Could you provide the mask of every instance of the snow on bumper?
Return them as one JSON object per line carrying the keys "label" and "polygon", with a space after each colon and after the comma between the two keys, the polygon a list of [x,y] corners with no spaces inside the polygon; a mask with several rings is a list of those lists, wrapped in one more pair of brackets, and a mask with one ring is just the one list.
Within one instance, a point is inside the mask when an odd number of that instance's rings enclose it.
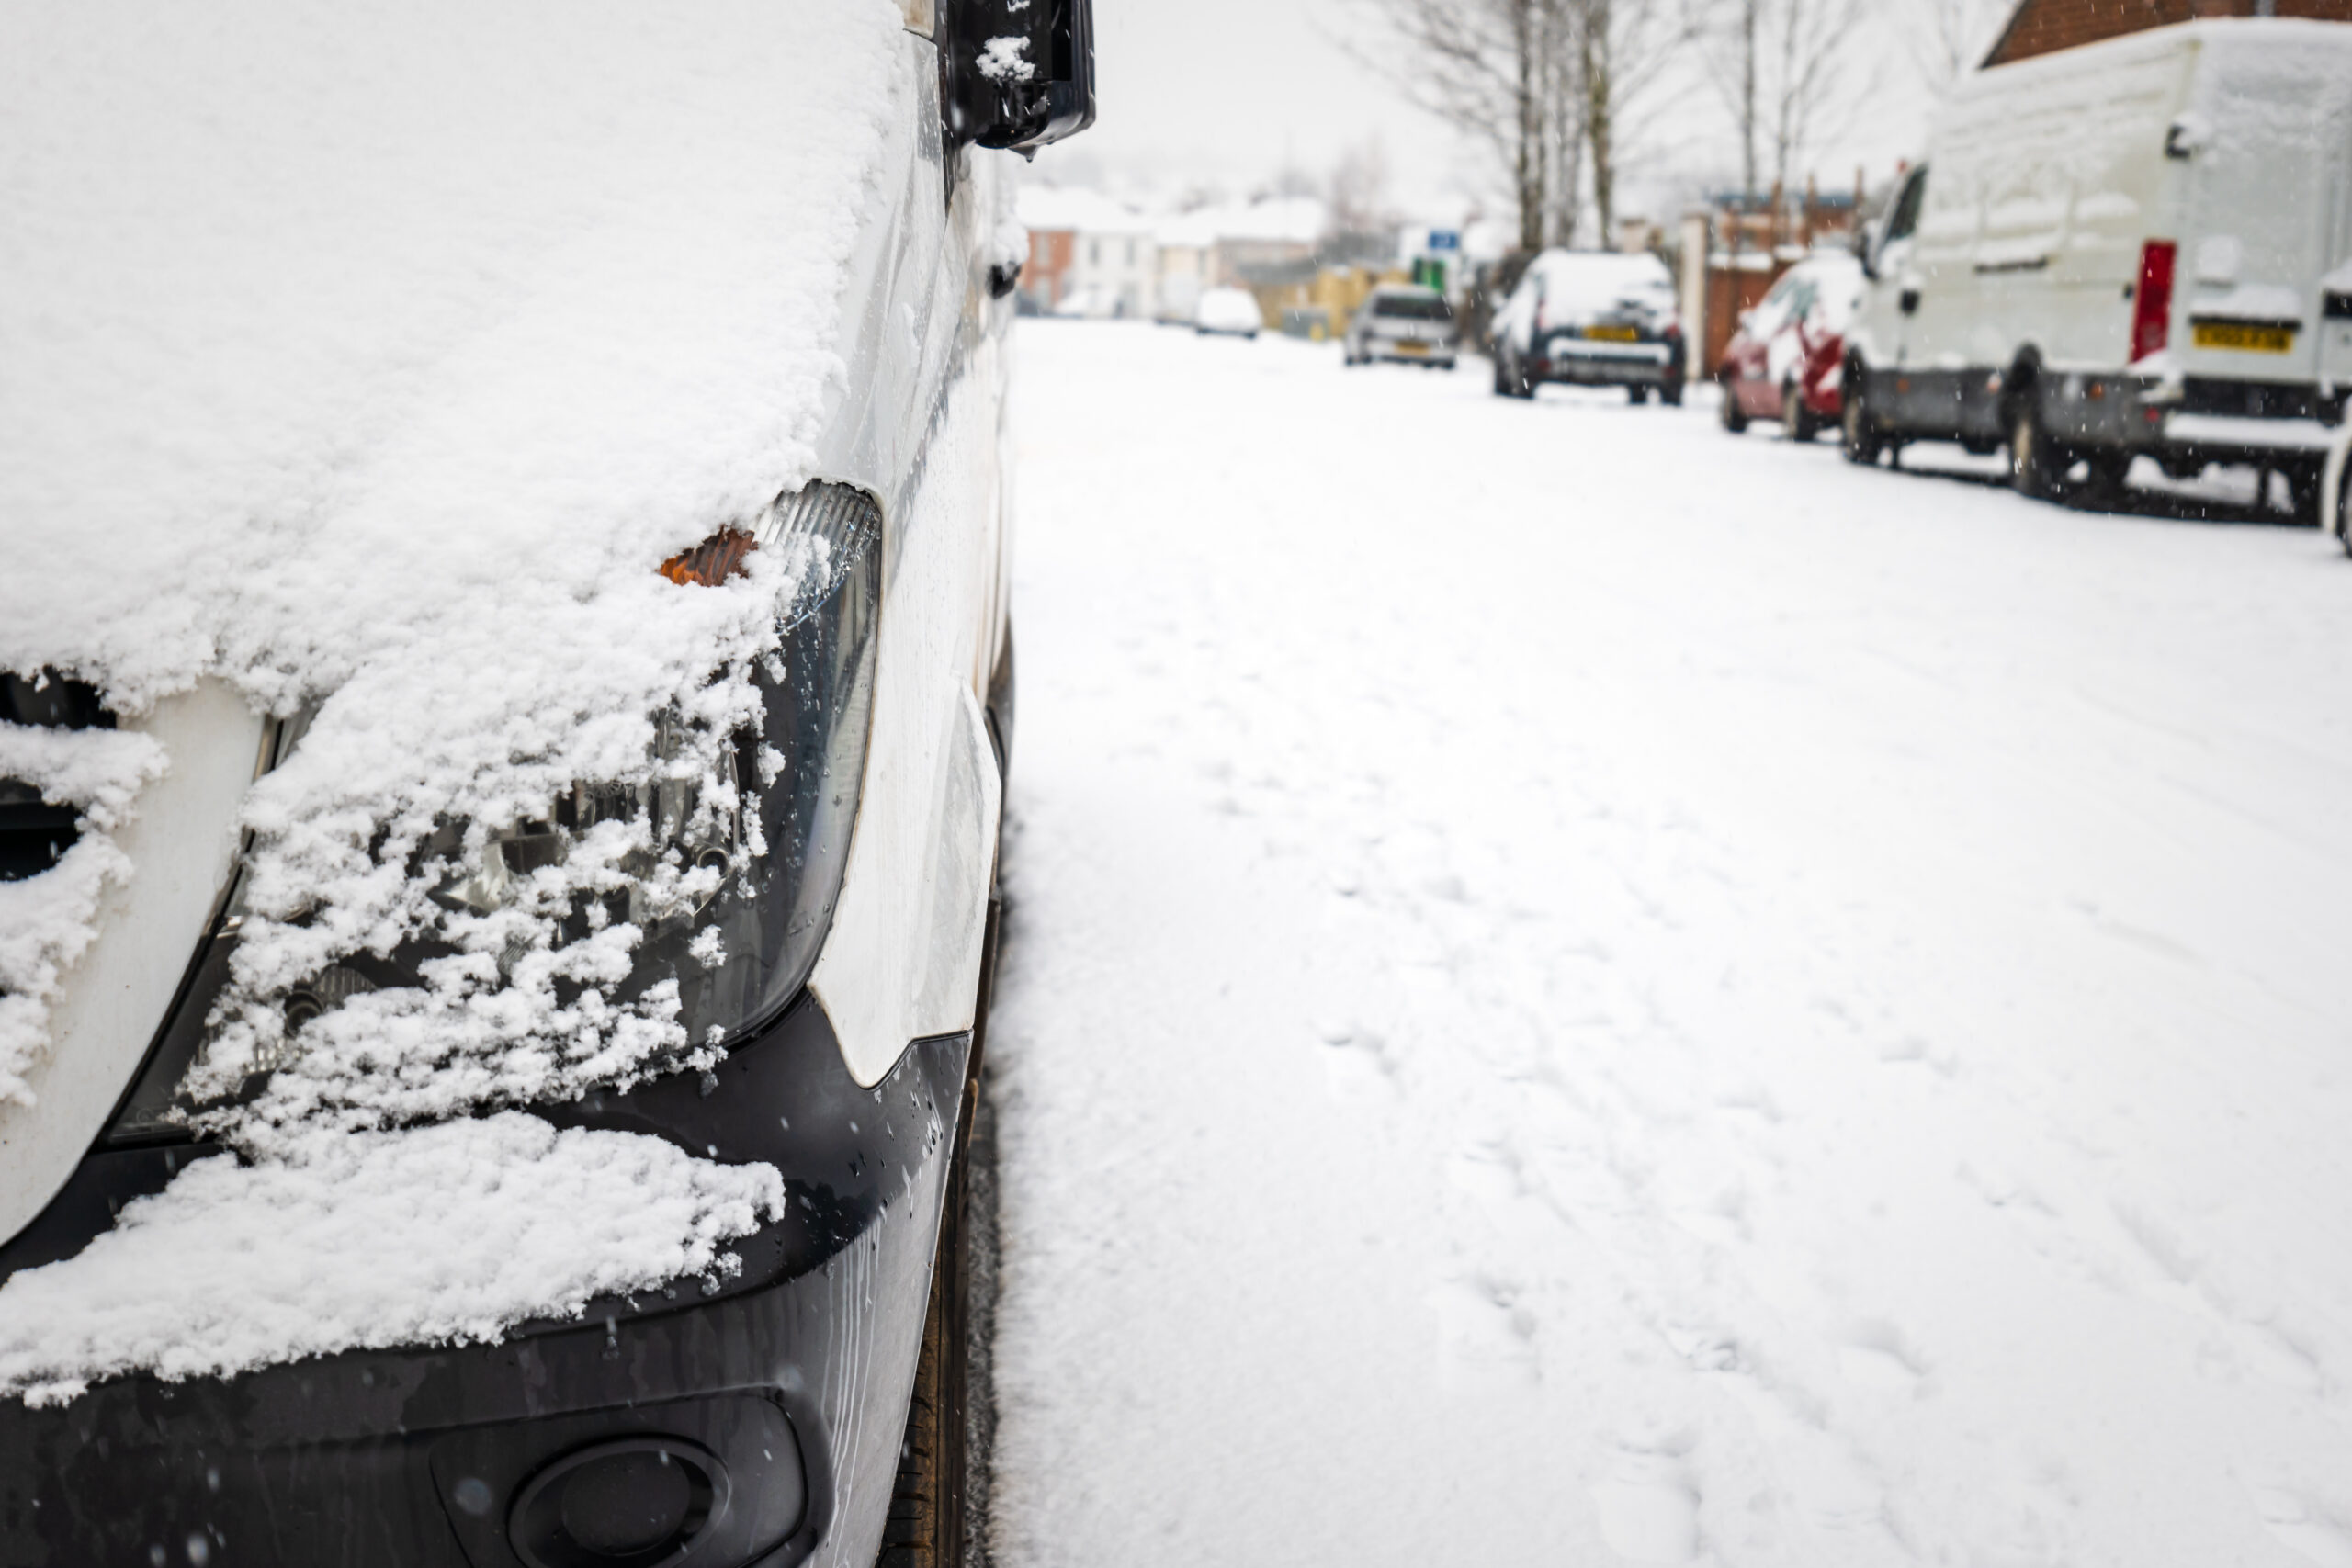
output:
{"label": "snow on bumper", "polygon": [[[657,1438],[691,1443],[731,1473],[737,1504],[696,1549],[697,1560],[869,1562],[880,1539],[921,1335],[947,1159],[969,1055],[968,1035],[918,1043],[871,1089],[853,1081],[822,1011],[806,1000],[718,1066],[715,1086],[685,1075],[542,1112],[561,1139],[658,1135],[747,1179],[760,1162],[782,1174],[782,1209],[730,1247],[738,1266],[712,1280],[591,1299],[573,1318],[525,1325],[500,1342],[354,1349],[223,1377],[198,1374],[175,1383],[143,1372],[103,1382],[60,1406],[0,1400],[0,1562],[145,1562],[158,1546],[172,1562],[200,1561],[232,1544],[235,1562],[270,1568],[334,1561],[357,1568],[429,1563],[508,1564],[503,1534],[513,1500],[549,1460],[600,1441]],[[156,1147],[94,1156],[40,1224],[0,1250],[0,1278],[74,1252],[124,1192],[160,1190],[192,1151]]]}

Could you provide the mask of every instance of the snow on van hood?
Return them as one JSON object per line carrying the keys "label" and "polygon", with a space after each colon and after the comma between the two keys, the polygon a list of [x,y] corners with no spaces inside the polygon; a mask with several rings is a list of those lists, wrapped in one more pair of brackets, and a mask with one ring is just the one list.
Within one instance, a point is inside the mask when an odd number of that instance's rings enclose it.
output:
{"label": "snow on van hood", "polygon": [[[503,825],[576,780],[643,780],[658,711],[683,708],[695,733],[681,764],[715,776],[721,736],[752,704],[740,670],[766,643],[792,562],[755,559],[752,576],[719,589],[673,587],[654,567],[810,477],[818,429],[845,379],[837,347],[848,258],[892,131],[916,111],[913,54],[889,0],[716,0],[651,7],[604,0],[332,5],[268,0],[166,7],[97,3],[0,13],[0,669],[71,672],[130,715],[213,676],[280,716],[316,705],[299,750],[249,795],[248,913],[228,1007],[232,1058],[272,1043],[236,1021],[335,956],[446,926],[408,854],[437,818]],[[375,1051],[350,1053],[337,1081],[223,1125],[241,1162],[205,1161],[105,1247],[0,1286],[0,1388],[67,1390],[96,1371],[184,1365],[192,1325],[171,1299],[188,1237],[311,1183],[324,1228],[387,1224],[382,1205],[324,1203],[331,1184],[387,1194],[436,1165],[402,1148],[427,1134],[515,1170],[579,1146],[428,1123],[659,1067],[692,1055],[666,996],[613,1000],[634,930],[605,931],[555,967],[585,990],[559,1007],[553,974],[515,987],[487,964],[446,975]],[[0,736],[2,772],[30,746],[87,816],[74,863],[13,887],[0,915],[1,1092],[46,1045],[41,1021],[96,915],[89,878],[139,879],[107,837],[168,756],[133,755],[122,735]],[[461,1269],[413,1282],[436,1301],[395,1310],[333,1253],[260,1274],[299,1281],[304,1340],[233,1334],[241,1361],[496,1326],[709,1262],[625,1226],[590,1227],[575,1256],[489,1289]],[[697,1234],[742,1235],[779,1189],[719,1181],[686,1159],[642,1162],[632,1190]],[[521,1180],[458,1182],[375,1245],[452,1247]],[[97,1341],[58,1329],[104,1294]]]}

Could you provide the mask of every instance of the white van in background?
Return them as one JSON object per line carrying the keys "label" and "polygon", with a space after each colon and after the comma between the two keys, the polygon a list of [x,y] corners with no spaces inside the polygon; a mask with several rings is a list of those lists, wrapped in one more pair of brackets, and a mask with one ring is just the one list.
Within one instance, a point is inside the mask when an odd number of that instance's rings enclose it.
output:
{"label": "white van in background", "polygon": [[2148,455],[2178,478],[2214,463],[2247,463],[2289,479],[2299,515],[2317,513],[2323,468],[2352,376],[2352,26],[2250,18],[2200,21],[2143,32],[1984,71],[1964,83],[1932,132],[1928,157],[1903,183],[1865,253],[1872,282],[1849,339],[1844,413],[1846,452],[1860,463],[1916,439],[1955,440],[1980,453],[2007,445],[2018,489],[2047,496],[2080,461],[2097,484],[2119,486],[2134,456]]}

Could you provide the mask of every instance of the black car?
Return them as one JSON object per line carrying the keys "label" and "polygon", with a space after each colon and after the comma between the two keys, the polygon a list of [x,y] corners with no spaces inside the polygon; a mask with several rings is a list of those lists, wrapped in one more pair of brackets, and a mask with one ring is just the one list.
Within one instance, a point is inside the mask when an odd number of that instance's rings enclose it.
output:
{"label": "black car", "polygon": [[1530,397],[1542,383],[1624,387],[1634,403],[1645,402],[1654,390],[1669,406],[1681,402],[1687,362],[1672,278],[1663,263],[1653,254],[1552,250],[1536,256],[1494,323],[1494,390],[1498,396]]}

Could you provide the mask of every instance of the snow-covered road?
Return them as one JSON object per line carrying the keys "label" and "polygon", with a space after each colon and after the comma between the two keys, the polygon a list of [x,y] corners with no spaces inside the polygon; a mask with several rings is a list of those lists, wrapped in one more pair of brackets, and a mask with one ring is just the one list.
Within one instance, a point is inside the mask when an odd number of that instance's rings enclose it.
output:
{"label": "snow-covered road", "polygon": [[1493,400],[1482,372],[1342,371],[1334,350],[1119,326],[1029,322],[1021,331],[1020,715],[1006,874],[1013,904],[991,1058],[1002,1115],[1004,1257],[996,1540],[1007,1568],[1232,1564],[2352,1564],[2352,566],[2318,535],[2033,506],[1982,481],[1850,469],[1835,453],[1600,394]]}

